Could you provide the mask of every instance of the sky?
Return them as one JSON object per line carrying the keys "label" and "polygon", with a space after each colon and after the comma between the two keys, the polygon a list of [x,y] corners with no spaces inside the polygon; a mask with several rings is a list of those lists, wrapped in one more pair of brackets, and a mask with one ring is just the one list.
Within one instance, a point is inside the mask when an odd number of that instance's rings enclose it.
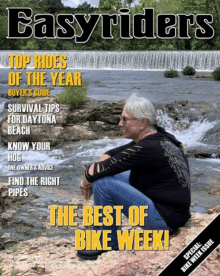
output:
{"label": "sky", "polygon": [[99,0],[61,0],[62,3],[66,6],[72,7],[76,8],[79,4],[81,4],[86,1],[87,3],[92,5],[93,6],[97,7],[99,3]]}

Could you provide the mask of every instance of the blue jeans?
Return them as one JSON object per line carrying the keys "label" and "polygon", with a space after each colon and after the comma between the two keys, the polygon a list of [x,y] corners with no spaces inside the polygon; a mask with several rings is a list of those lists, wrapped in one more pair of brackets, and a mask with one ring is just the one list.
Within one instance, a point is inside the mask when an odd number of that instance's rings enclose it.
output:
{"label": "blue jeans", "polygon": [[[148,206],[148,210],[145,211],[149,214],[145,219],[143,228],[147,230],[169,230],[169,228],[164,220],[160,215],[151,199],[150,199],[142,193],[129,184],[129,180],[130,170],[110,177],[105,177],[95,181],[93,185],[94,206],[123,206],[122,212],[128,217],[129,209],[130,206]],[[108,236],[112,239],[107,243],[112,249],[116,249],[118,247],[117,236],[117,230],[120,230],[120,226],[115,226],[115,213],[112,213],[113,221],[114,221],[112,226],[94,226],[93,229],[96,230],[111,230],[111,234]]]}

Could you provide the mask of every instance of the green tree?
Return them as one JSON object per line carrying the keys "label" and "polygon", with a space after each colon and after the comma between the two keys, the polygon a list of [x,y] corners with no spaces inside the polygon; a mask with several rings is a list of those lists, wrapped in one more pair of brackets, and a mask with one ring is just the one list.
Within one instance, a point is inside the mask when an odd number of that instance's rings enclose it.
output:
{"label": "green tree", "polygon": [[[99,7],[95,8],[86,2],[80,5],[76,8],[65,7],[60,0],[6,0],[0,0],[0,22],[1,26],[0,31],[0,49],[5,50],[65,50],[220,50],[220,0],[156,0],[140,0],[139,4],[131,6],[132,0],[100,0]],[[130,8],[131,34],[133,29],[133,15],[137,13],[143,13],[143,8],[154,8],[154,25],[155,39],[122,39],[120,36],[120,18],[117,25],[112,25],[112,31],[113,39],[102,39],[102,20],[100,19],[88,42],[84,43],[75,43],[75,39],[37,39],[33,37],[26,39],[7,39],[8,26],[7,19],[7,7],[30,7],[33,11],[33,15],[37,14],[48,13],[56,15],[59,13],[73,14],[78,13],[87,14],[91,13],[104,14],[117,14],[120,8],[125,7]],[[189,27],[189,31],[190,39],[181,39],[177,37],[173,39],[161,39],[156,37],[157,31],[157,14],[202,14],[213,14],[213,21],[211,25],[216,35],[211,39],[199,39],[195,37],[195,30],[200,27],[195,24]],[[76,21],[72,25],[77,35],[81,35],[81,30]],[[178,35],[178,21],[175,26]]]}

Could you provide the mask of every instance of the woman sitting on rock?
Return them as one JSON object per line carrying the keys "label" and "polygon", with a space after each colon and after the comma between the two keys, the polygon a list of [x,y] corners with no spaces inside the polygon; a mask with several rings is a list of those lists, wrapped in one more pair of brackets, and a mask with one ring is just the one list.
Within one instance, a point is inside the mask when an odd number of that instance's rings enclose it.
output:
{"label": "woman sitting on rock", "polygon": [[[93,191],[94,199],[94,206],[123,206],[122,212],[128,217],[129,206],[148,206],[147,215],[144,221],[145,223],[143,228],[146,230],[169,230],[171,234],[179,227],[183,226],[190,217],[190,174],[187,160],[183,152],[182,145],[174,136],[168,133],[162,128],[156,125],[156,112],[154,106],[145,98],[132,95],[126,102],[120,118],[119,126],[121,127],[124,137],[134,140],[127,144],[108,151],[95,163],[88,168],[85,173],[85,177],[80,184],[81,191],[86,200],[90,198]],[[115,225],[115,220],[112,226],[94,226],[92,230],[111,230],[109,245],[113,250],[118,250],[117,231],[119,227]],[[77,254],[84,259],[95,259],[106,250],[79,250]]]}

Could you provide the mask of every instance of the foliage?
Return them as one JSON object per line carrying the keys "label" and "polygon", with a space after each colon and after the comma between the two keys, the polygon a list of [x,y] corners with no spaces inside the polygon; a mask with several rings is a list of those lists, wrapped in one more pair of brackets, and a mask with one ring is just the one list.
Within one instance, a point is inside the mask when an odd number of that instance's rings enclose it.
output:
{"label": "foliage", "polygon": [[220,81],[220,67],[219,67],[215,69],[212,74],[212,77],[215,81],[216,80]]}
{"label": "foliage", "polygon": [[19,272],[19,270],[15,270],[17,271],[12,271],[11,274],[11,276],[16,276]]}
{"label": "foliage", "polygon": [[190,66],[188,66],[184,67],[184,69],[182,71],[183,75],[195,75],[196,72],[194,68]]}
{"label": "foliage", "polygon": [[16,244],[11,248],[13,252],[13,253],[17,252],[18,249]]}
{"label": "foliage", "polygon": [[3,275],[4,271],[3,272],[3,267],[1,267],[0,270],[0,276]]}
{"label": "foliage", "polygon": [[171,78],[178,77],[179,76],[177,71],[175,70],[168,70],[170,71],[166,71],[165,70],[164,75],[166,78]]}
{"label": "foliage", "polygon": [[25,104],[26,102],[26,97],[23,97],[21,98],[17,100],[16,99],[16,103],[21,104]]}
{"label": "foliage", "polygon": [[76,107],[79,104],[86,99],[87,91],[88,87],[88,83],[86,82],[82,82],[82,86],[67,86],[63,89],[65,89],[65,92],[63,92],[60,94],[56,96],[56,100],[60,103],[66,104],[70,104],[72,107]]}
{"label": "foliage", "polygon": [[[100,0],[97,8],[92,6],[86,2],[80,4],[77,8],[65,7],[61,0],[0,0],[0,50],[60,50],[113,50],[117,51],[128,50],[138,50],[142,51],[151,50],[220,50],[220,0],[211,1],[203,0],[139,0],[139,3],[133,0]],[[130,12],[130,27],[131,39],[122,39],[120,36],[120,17],[116,25],[112,24],[111,25],[113,39],[102,39],[102,21],[101,16],[87,43],[75,43],[75,37],[71,39],[39,39],[32,37],[28,39],[7,39],[8,28],[7,7],[30,7],[33,11],[33,15],[40,14],[51,13],[56,18],[57,14],[104,14],[118,14],[119,8],[129,8]],[[160,14],[195,14],[209,14],[213,15],[213,22],[209,22],[211,28],[213,28],[215,33],[214,37],[210,39],[198,39],[195,34],[200,28],[196,22],[192,25],[187,22],[189,39],[180,39],[178,36],[180,26],[177,18],[175,26],[171,27],[176,29],[176,37],[172,39],[162,39],[157,36],[158,27],[157,26],[157,16]],[[154,8],[154,16],[153,20],[155,38],[149,39],[145,38],[141,39],[134,38],[133,33],[133,18],[134,14],[143,14],[143,8]],[[82,32],[76,20],[71,25],[76,36],[80,36]],[[54,27],[58,27],[57,22]],[[168,26],[167,31],[171,30]],[[31,23],[34,24],[34,18]]]}

